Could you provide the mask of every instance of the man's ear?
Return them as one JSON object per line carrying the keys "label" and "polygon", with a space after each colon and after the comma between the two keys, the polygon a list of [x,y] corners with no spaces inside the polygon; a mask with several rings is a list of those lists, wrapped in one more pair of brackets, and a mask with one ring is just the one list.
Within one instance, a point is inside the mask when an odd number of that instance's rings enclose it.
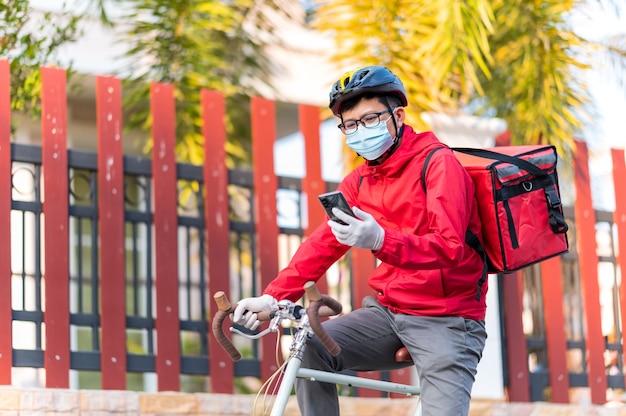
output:
{"label": "man's ear", "polygon": [[394,111],[397,122],[404,124],[406,114],[405,109],[404,107],[397,107],[396,111],[395,112]]}

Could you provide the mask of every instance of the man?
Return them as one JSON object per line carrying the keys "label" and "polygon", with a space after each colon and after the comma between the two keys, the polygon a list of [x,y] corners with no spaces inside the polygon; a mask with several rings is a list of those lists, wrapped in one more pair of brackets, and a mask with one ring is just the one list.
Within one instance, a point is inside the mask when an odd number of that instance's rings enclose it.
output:
{"label": "man", "polygon": [[[233,315],[234,321],[252,329],[259,326],[256,312],[274,309],[278,299],[298,300],[302,295],[304,282],[319,279],[329,267],[352,247],[369,248],[380,263],[367,280],[374,293],[362,300],[362,308],[323,323],[326,330],[342,348],[341,353],[335,358],[314,338],[309,341],[303,359],[303,367],[331,371],[353,370],[364,371],[397,369],[408,364],[395,362],[395,352],[404,345],[408,350],[419,374],[423,416],[468,415],[472,387],[487,335],[484,324],[487,286],[483,272],[483,259],[464,241],[467,229],[480,236],[480,224],[471,179],[449,148],[440,142],[432,132],[417,133],[405,121],[406,91],[400,80],[385,67],[369,66],[348,73],[335,83],[330,93],[330,108],[341,121],[339,127],[346,136],[348,146],[365,159],[365,163],[357,167],[343,179],[338,188],[344,194],[356,217],[352,217],[337,209],[332,210],[341,222],[329,220],[318,227],[300,247],[287,267],[270,283],[261,296],[241,300]],[[339,408],[336,385],[298,379],[295,387],[302,415],[339,415]],[[426,172],[421,172],[427,157],[435,148],[443,148],[431,155]],[[426,193],[421,182],[424,176]]]}

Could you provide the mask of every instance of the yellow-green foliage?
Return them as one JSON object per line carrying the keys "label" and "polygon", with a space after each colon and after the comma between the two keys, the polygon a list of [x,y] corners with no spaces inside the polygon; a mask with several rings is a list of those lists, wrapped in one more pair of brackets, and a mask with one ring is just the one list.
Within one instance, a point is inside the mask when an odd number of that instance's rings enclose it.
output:
{"label": "yellow-green foliage", "polygon": [[[417,123],[419,113],[426,111],[481,114],[503,118],[508,124],[513,144],[553,143],[565,156],[573,148],[573,137],[580,129],[585,117],[583,106],[589,100],[583,77],[600,45],[582,38],[574,32],[568,21],[569,14],[586,2],[573,0],[382,0],[356,3],[351,0],[318,1],[313,23],[314,27],[332,35],[338,44],[334,59],[348,68],[372,64],[385,65],[401,77],[409,95],[408,113],[411,121],[419,127],[428,127]],[[607,51],[624,60],[626,48],[614,41]]]}

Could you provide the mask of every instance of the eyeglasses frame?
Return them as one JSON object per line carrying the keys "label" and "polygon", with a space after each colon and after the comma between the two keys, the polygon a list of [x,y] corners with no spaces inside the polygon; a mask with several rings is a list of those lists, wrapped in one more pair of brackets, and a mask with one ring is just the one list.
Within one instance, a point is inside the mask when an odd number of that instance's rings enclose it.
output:
{"label": "eyeglasses frame", "polygon": [[[349,133],[345,131],[345,122],[343,122],[337,126],[344,134],[349,135],[356,133],[359,127],[359,124],[366,128],[373,128],[379,125],[381,121],[380,117],[384,114],[389,113],[393,113],[397,107],[393,107],[395,108],[388,109],[378,112],[374,112],[368,113],[364,115],[359,119],[355,120],[348,120],[350,121],[354,121],[356,125],[355,129]],[[363,119],[372,115],[376,115],[378,118],[378,122],[373,125],[366,125],[363,121]]]}

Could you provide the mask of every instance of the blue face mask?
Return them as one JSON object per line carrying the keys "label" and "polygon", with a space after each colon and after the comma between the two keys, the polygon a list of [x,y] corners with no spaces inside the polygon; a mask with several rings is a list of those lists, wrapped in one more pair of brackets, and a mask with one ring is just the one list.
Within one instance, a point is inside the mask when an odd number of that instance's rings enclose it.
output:
{"label": "blue face mask", "polygon": [[371,161],[376,159],[383,155],[393,144],[394,141],[387,128],[387,122],[392,118],[390,117],[385,121],[381,121],[379,125],[370,129],[360,125],[356,132],[347,136],[346,144],[354,151],[366,159]]}

